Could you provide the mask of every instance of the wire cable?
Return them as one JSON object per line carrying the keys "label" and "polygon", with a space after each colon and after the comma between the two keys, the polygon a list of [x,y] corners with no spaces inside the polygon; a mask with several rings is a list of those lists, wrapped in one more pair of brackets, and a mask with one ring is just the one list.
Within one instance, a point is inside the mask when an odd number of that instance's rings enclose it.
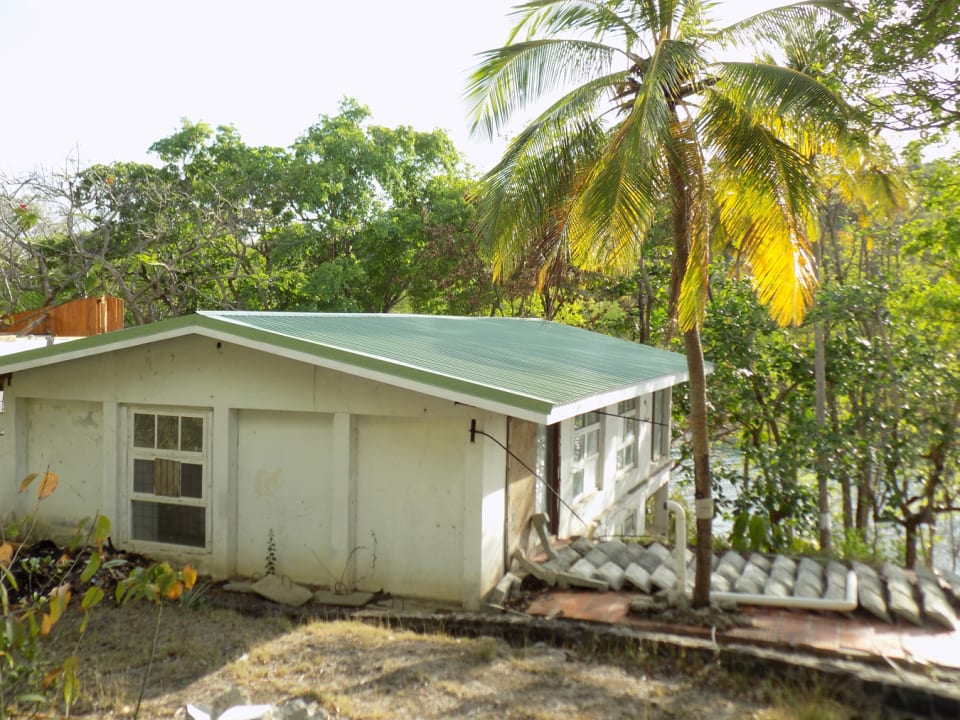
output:
{"label": "wire cable", "polygon": [[558,491],[553,488],[550,483],[538,474],[535,470],[531,468],[518,456],[514,453],[503,443],[493,436],[483,431],[476,428],[476,420],[471,422],[470,434],[472,438],[477,435],[481,435],[490,439],[501,448],[505,451],[505,453],[516,461],[547,489],[551,493],[555,496],[560,503],[583,525],[587,527],[587,523],[583,519],[563,498]]}

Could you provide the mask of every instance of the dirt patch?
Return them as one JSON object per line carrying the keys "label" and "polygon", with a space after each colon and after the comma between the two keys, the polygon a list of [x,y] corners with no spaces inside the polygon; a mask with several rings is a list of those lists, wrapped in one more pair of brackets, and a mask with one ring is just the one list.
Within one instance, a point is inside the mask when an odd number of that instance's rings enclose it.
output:
{"label": "dirt patch", "polygon": [[[834,689],[794,685],[735,672],[681,653],[668,659],[640,651],[599,654],[586,640],[559,646],[543,641],[508,643],[501,637],[412,632],[383,622],[344,620],[300,620],[267,611],[255,617],[209,605],[194,609],[174,606],[163,611],[159,647],[140,718],[170,718],[187,702],[210,706],[230,688],[239,688],[255,703],[279,703],[298,696],[318,702],[334,718],[475,718],[533,720],[552,718],[794,718],[804,708],[814,708],[813,717],[872,717],[868,697],[846,705],[836,702]],[[98,608],[79,646],[83,697],[74,715],[107,718],[130,717],[147,659],[156,619],[151,606],[131,605],[121,608],[110,605]],[[75,618],[66,618],[53,651],[73,651]]]}
{"label": "dirt patch", "polygon": [[[352,719],[435,718],[475,718],[533,720],[552,718],[716,718],[873,717],[881,714],[875,699],[828,683],[787,680],[770,671],[759,678],[754,669],[731,669],[705,655],[621,637],[602,638],[596,627],[531,619],[516,611],[503,615],[465,617],[437,612],[367,615],[361,621],[349,618],[350,610],[320,607],[286,608],[252,595],[228,593],[211,584],[191,606],[173,604],[162,612],[158,650],[149,678],[140,718],[171,718],[188,702],[210,707],[227,691],[238,688],[254,703],[273,704],[304,697],[322,706],[331,717]],[[79,655],[82,695],[72,715],[102,718],[130,718],[148,661],[157,618],[155,605],[134,602],[123,607],[107,602],[95,608],[83,638],[78,635],[80,618],[76,608],[61,620],[48,648],[51,663],[73,652]],[[71,581],[75,592],[83,591],[58,548],[38,544],[33,555],[45,573],[35,573],[30,581],[51,586]],[[117,581],[147,558],[115,554],[110,571],[96,577],[110,597]],[[533,598],[539,588],[523,588]]]}

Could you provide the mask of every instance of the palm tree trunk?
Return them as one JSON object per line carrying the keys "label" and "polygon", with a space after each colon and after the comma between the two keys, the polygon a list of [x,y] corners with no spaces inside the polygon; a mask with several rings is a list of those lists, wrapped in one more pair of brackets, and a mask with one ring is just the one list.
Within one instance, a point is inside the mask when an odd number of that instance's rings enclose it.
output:
{"label": "palm tree trunk", "polygon": [[[699,325],[682,331],[690,384],[690,430],[693,450],[697,538],[695,580],[692,602],[695,607],[709,606],[710,600],[710,581],[712,570],[712,492],[709,465],[709,443],[707,419],[706,374]],[[671,327],[677,320],[680,293],[691,250],[691,220],[692,204],[690,189],[681,167],[675,162],[669,162],[669,171],[673,192],[672,227],[674,238],[674,256],[672,266],[670,309]]]}
{"label": "palm tree trunk", "polygon": [[713,554],[712,539],[712,514],[703,513],[701,507],[712,507],[712,492],[709,463],[709,445],[707,415],[706,374],[699,328],[695,327],[683,333],[690,387],[690,428],[693,450],[697,530],[695,582],[692,601],[695,608],[709,605]]}

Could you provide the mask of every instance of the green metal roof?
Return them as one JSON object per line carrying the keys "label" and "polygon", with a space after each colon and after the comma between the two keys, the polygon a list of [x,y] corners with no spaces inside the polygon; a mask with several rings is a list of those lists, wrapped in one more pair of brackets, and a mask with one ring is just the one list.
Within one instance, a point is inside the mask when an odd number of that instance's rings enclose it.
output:
{"label": "green metal roof", "polygon": [[540,422],[553,422],[645,392],[681,382],[687,379],[686,360],[681,355],[540,319],[398,315],[392,314],[341,314],[223,311],[203,311],[198,314],[108,333],[0,358],[1,374],[190,334],[214,337],[280,355]]}

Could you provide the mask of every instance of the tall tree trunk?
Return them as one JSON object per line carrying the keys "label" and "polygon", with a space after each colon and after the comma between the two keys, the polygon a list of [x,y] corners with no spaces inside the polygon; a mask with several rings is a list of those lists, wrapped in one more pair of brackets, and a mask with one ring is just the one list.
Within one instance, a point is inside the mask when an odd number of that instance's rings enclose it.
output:
{"label": "tall tree trunk", "polygon": [[[690,429],[693,450],[697,539],[695,581],[692,602],[695,607],[709,606],[710,601],[710,583],[713,556],[712,539],[712,492],[709,465],[709,443],[707,417],[706,374],[699,326],[682,331],[690,385]],[[676,321],[681,288],[688,263],[691,247],[691,199],[687,182],[682,169],[676,162],[670,162],[670,176],[673,189],[672,227],[674,238],[674,256],[672,266],[670,317]]]}
{"label": "tall tree trunk", "polygon": [[919,522],[917,516],[911,516],[907,518],[905,525],[905,567],[911,569],[916,566],[917,558],[917,539]]}
{"label": "tall tree trunk", "polygon": [[695,607],[707,606],[710,602],[710,586],[713,553],[712,540],[712,513],[704,513],[700,507],[712,507],[712,492],[709,463],[709,447],[705,366],[699,329],[695,327],[683,333],[690,387],[690,429],[692,440],[695,487],[697,533],[695,583],[692,602]]}
{"label": "tall tree trunk", "polygon": [[828,482],[829,464],[824,448],[827,430],[826,415],[825,339],[825,329],[822,321],[818,320],[815,324],[815,376],[816,392],[815,403],[817,434],[817,441],[815,445],[817,449],[816,470],[820,512],[819,531],[820,550],[827,555],[831,550],[830,511]]}

